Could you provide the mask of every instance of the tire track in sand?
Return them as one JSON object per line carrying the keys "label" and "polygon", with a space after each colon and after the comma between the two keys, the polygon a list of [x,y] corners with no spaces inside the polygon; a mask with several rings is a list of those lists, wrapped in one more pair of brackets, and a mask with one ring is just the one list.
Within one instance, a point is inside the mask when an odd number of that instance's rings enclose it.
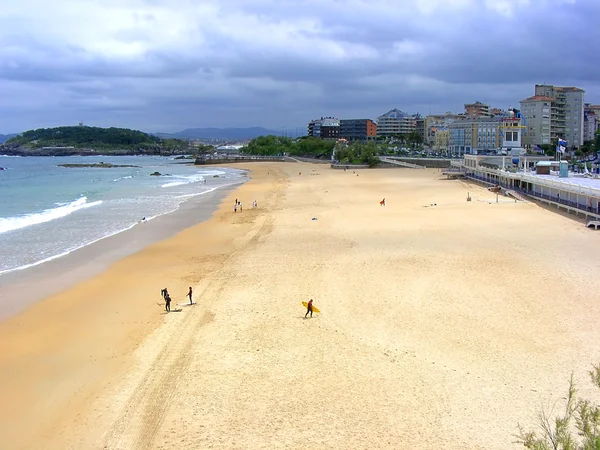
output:
{"label": "tire track in sand", "polygon": [[198,319],[196,311],[191,311],[177,326],[178,333],[165,340],[160,352],[141,381],[136,386],[134,392],[114,422],[103,446],[107,450],[129,450],[146,449],[150,447],[157,430],[161,424],[172,397],[183,374],[190,361],[192,355],[189,349],[195,336],[197,328],[211,322],[214,318],[214,314],[210,310],[206,312]]}
{"label": "tire track in sand", "polygon": [[[160,350],[139,382],[135,382],[133,393],[127,400],[111,426],[111,430],[105,438],[102,448],[106,450],[139,450],[151,448],[154,438],[162,423],[178,385],[190,363],[193,353],[189,351],[193,346],[193,341],[198,338],[198,329],[214,320],[215,314],[208,310],[199,318],[200,309],[195,308],[176,323],[172,333],[168,334],[171,328],[162,330],[162,339]],[[213,272],[212,279],[198,298],[204,297],[207,291],[217,292],[221,291],[224,280],[218,275],[238,256],[239,252],[257,245],[260,238],[270,233],[273,228],[273,216],[267,215],[255,222],[256,226],[247,233],[241,249],[235,250],[225,260],[220,268]]]}

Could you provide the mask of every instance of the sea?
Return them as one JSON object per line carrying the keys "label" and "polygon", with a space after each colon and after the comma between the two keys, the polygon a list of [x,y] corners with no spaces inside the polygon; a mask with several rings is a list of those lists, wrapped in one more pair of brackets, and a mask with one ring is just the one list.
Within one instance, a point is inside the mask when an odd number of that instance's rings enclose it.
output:
{"label": "sea", "polygon": [[[107,237],[127,230],[144,220],[149,221],[176,210],[186,201],[215,190],[247,181],[246,172],[227,168],[208,168],[167,157],[152,156],[18,157],[0,156],[0,185],[0,275],[34,266],[65,255],[75,250]],[[100,162],[122,165],[133,165],[137,167],[93,168],[64,168],[59,164],[91,164]],[[163,176],[150,176],[154,172],[159,172]]]}

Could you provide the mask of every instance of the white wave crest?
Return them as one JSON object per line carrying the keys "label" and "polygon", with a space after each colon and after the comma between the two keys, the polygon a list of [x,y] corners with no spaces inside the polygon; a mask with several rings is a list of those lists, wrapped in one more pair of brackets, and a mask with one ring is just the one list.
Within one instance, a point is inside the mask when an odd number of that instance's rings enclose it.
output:
{"label": "white wave crest", "polygon": [[127,179],[131,179],[134,177],[132,176],[127,176],[118,178],[112,180],[113,182],[117,182],[121,180]]}
{"label": "white wave crest", "polygon": [[55,208],[48,209],[41,212],[6,218],[0,218],[0,234],[38,224],[44,223],[67,216],[81,209],[89,208],[95,206],[100,205],[102,201],[87,203],[87,197],[84,196],[70,203],[61,205]]}

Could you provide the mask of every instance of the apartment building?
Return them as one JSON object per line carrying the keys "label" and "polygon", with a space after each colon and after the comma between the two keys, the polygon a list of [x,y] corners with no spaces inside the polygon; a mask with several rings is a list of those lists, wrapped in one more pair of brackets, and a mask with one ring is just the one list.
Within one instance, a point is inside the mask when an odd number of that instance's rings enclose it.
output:
{"label": "apartment building", "polygon": [[317,137],[325,139],[338,139],[340,136],[340,120],[336,118],[332,117],[321,117],[320,119],[316,119],[309,122],[307,132],[308,130],[308,136]]}
{"label": "apartment building", "polygon": [[473,119],[491,117],[492,115],[490,109],[488,105],[478,101],[474,103],[470,104],[464,104],[465,113],[467,117]]}
{"label": "apartment building", "polygon": [[523,146],[526,148],[532,148],[537,145],[547,145],[552,144],[552,130],[553,124],[557,124],[559,120],[551,121],[551,107],[554,98],[540,95],[536,95],[520,101],[520,109],[521,113],[526,120],[526,127],[523,131]]}
{"label": "apartment building", "polygon": [[552,98],[550,117],[551,121],[550,134],[550,138],[552,142],[557,138],[561,138],[566,140],[570,149],[577,148],[583,144],[584,138],[583,132],[584,118],[584,91],[576,87],[562,87],[544,84],[542,85],[535,85],[535,96],[543,96]]}
{"label": "apartment building", "polygon": [[375,140],[377,133],[377,127],[376,123],[369,119],[342,119],[340,122],[340,131],[339,136],[350,141],[362,141]]}
{"label": "apartment building", "polygon": [[377,136],[390,136],[402,134],[408,134],[416,130],[416,123],[419,116],[415,115],[412,116],[404,112],[397,109],[392,109],[377,118]]}
{"label": "apartment building", "polygon": [[436,139],[436,133],[442,129],[447,130],[449,125],[455,121],[459,120],[464,118],[464,116],[450,113],[452,112],[448,112],[442,115],[430,115],[425,118],[424,129],[424,138],[423,142],[427,145],[431,146],[435,145]]}
{"label": "apartment building", "polygon": [[454,155],[475,154],[479,153],[492,152],[504,149],[508,150],[521,147],[522,139],[521,140],[522,119],[517,117],[513,114],[506,117],[497,117],[471,118],[455,121],[448,126],[449,135],[448,142],[449,152]]}
{"label": "apartment building", "polygon": [[584,142],[589,141],[593,141],[597,132],[599,127],[600,113],[600,105],[584,104],[584,125],[583,129],[584,139],[583,137]]}

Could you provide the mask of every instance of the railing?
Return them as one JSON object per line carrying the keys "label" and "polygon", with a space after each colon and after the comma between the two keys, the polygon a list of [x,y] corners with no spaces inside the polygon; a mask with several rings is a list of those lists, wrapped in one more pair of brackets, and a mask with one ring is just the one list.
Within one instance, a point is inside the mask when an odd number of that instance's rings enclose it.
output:
{"label": "railing", "polygon": [[532,190],[524,189],[508,185],[508,184],[502,181],[499,183],[491,182],[483,177],[470,173],[465,178],[473,179],[479,182],[490,185],[495,186],[499,185],[507,190],[513,191],[530,197],[548,201],[574,209],[584,213],[590,213],[596,215],[600,215],[600,201],[596,207],[595,207],[570,200],[562,198],[558,195],[554,195],[539,193]]}
{"label": "railing", "polygon": [[383,157],[379,157],[380,161],[401,166],[416,169],[423,169],[426,167],[419,165],[405,162],[392,159],[390,159]]}
{"label": "railing", "polygon": [[589,186],[582,186],[581,184],[571,183],[560,178],[554,179],[547,179],[520,172],[511,172],[479,166],[475,168],[469,168],[470,171],[474,171],[481,172],[497,176],[534,184],[554,189],[562,190],[578,194],[586,195],[600,198],[600,188]]}

